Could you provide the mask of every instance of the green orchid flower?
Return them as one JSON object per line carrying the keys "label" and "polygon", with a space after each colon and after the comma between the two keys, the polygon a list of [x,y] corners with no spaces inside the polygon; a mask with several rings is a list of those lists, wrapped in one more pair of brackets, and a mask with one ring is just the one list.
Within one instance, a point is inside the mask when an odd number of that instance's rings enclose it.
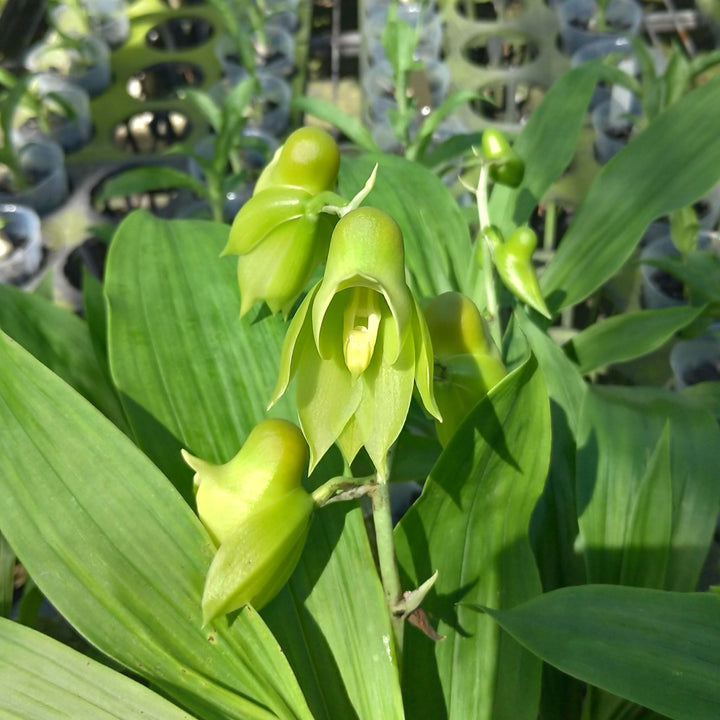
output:
{"label": "green orchid flower", "polygon": [[434,393],[443,416],[444,423],[436,423],[438,438],[443,446],[447,445],[459,426],[475,406],[506,374],[506,370],[494,345],[484,319],[471,299],[457,292],[446,292],[433,299],[423,310],[434,348]]}
{"label": "green orchid flower", "polygon": [[199,517],[217,547],[206,577],[202,600],[203,624],[207,625],[217,616],[231,612],[249,603],[259,610],[274,597],[288,580],[300,558],[308,533],[315,502],[301,484],[308,462],[308,447],[300,429],[292,423],[282,419],[265,419],[252,430],[241,450],[228,463],[217,465],[197,458],[182,450],[183,458],[196,472],[194,480]]}
{"label": "green orchid flower", "polygon": [[336,197],[332,191],[336,182],[340,159],[339,147],[328,133],[317,127],[304,127],[292,133],[263,172],[257,183],[252,197],[240,210],[234,219],[223,255],[238,255],[238,283],[241,295],[241,316],[246,315],[257,301],[264,301],[273,313],[281,312],[287,316],[317,267],[324,262],[331,234],[337,218],[323,211],[324,196]]}
{"label": "green orchid flower", "polygon": [[310,447],[311,470],[333,443],[337,442],[347,462],[351,462],[363,445],[381,477],[386,475],[385,462],[388,450],[403,428],[415,386],[426,409],[439,420],[440,416],[432,391],[433,355],[431,341],[423,315],[405,280],[404,248],[400,228],[390,216],[377,208],[363,207],[350,211],[338,222],[331,239],[324,278],[308,293],[291,322],[283,346],[279,376],[271,401],[272,406],[285,391],[291,379],[297,375],[297,404],[301,427]]}

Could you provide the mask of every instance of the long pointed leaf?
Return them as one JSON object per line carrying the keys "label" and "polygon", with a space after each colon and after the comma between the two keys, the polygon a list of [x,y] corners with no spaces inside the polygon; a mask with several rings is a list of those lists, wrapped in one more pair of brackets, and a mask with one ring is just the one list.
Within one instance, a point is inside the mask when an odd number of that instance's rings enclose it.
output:
{"label": "long pointed leaf", "polygon": [[[661,586],[669,590],[691,590],[695,588],[713,534],[720,498],[720,482],[716,470],[719,464],[720,432],[713,417],[678,394],[651,388],[593,386],[587,394],[578,431],[577,484],[578,513],[582,544],[590,582],[646,584],[660,573]],[[665,468],[653,454],[660,452],[659,444],[665,425],[669,422],[669,455],[661,455],[670,466]],[[671,516],[669,548],[659,541],[656,532],[663,521],[664,512]],[[644,536],[638,535],[637,524],[646,513],[652,513],[655,525]],[[670,474],[671,492],[665,490],[665,472]],[[630,578],[628,568],[635,566],[641,573]],[[648,472],[655,476],[650,488],[646,487]],[[657,503],[662,500],[665,506],[661,513]]]}
{"label": "long pointed leaf", "polygon": [[12,622],[0,620],[0,672],[2,691],[0,695],[0,716],[16,718],[20,720],[56,720],[61,717],[85,720],[192,720],[191,716],[142,685],[39,633]]}
{"label": "long pointed leaf", "polygon": [[5,445],[0,461],[3,492],[0,496],[0,528],[44,594],[83,635],[105,653],[142,675],[187,708],[206,718],[309,718],[302,694],[272,635],[252,609],[243,611],[231,626],[223,619],[210,632],[201,630],[201,593],[213,548],[206,531],[167,480],[129,440],[81,397],[5,335],[0,335],[0,429]]}
{"label": "long pointed leaf", "polygon": [[[108,304],[109,352],[111,370],[117,387],[157,418],[193,453],[214,462],[224,462],[234,455],[253,426],[263,418],[276,376],[285,323],[277,316],[254,324],[248,319],[240,320],[235,260],[218,257],[227,240],[228,229],[225,225],[198,220],[162,221],[141,210],[130,215],[118,228],[108,258],[105,287]],[[281,400],[272,414],[290,418],[293,414],[288,400]]]}
{"label": "long pointed leaf", "polygon": [[600,170],[555,255],[540,279],[543,293],[551,309],[557,310],[574,305],[589,295],[612,276],[630,256],[651,220],[696,201],[720,179],[720,139],[715,120],[720,111],[720,76],[716,76],[661,114]]}
{"label": "long pointed leaf", "polygon": [[529,518],[544,484],[550,454],[550,421],[546,391],[535,360],[531,357],[493,389],[469,416],[448,445],[428,479],[422,496],[411,508],[396,529],[398,557],[402,570],[415,586],[439,569],[438,580],[423,606],[446,640],[436,643],[408,628],[405,644],[404,687],[408,716],[484,720],[534,720],[538,713],[541,666],[483,617],[455,604],[460,601],[489,603],[499,607],[510,607],[542,592],[528,537]]}
{"label": "long pointed leaf", "polygon": [[0,328],[73,387],[124,430],[127,427],[119,400],[96,357],[86,323],[77,316],[37,295],[23,292],[10,286],[0,285]]}
{"label": "long pointed leaf", "polygon": [[720,598],[711,594],[691,594],[612,586],[583,586],[558,590],[541,596],[508,611],[485,610],[520,642],[547,662],[580,679],[638,703],[674,720],[716,720],[720,703],[720,642]]}
{"label": "long pointed leaf", "polygon": [[608,364],[626,361],[639,357],[658,348],[673,337],[677,332],[691,323],[702,314],[704,307],[681,306],[659,310],[647,310],[615,316],[591,326],[572,338],[567,348],[569,354],[577,363],[581,372],[586,373]]}

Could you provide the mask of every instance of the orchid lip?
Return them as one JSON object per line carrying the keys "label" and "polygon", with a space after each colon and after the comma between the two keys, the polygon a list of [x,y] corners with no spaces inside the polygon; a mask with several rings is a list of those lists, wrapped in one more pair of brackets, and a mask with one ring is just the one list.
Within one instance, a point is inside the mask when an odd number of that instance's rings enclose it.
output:
{"label": "orchid lip", "polygon": [[343,350],[345,363],[353,378],[357,379],[368,367],[373,357],[381,316],[376,292],[366,287],[359,287],[353,290],[352,300],[344,312],[343,327]]}

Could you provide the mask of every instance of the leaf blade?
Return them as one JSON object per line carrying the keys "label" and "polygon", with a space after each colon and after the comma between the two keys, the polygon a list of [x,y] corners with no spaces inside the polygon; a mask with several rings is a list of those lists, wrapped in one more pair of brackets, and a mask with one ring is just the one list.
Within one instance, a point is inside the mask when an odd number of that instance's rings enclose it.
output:
{"label": "leaf blade", "polygon": [[720,629],[720,599],[710,594],[668,592],[636,588],[590,585],[556,590],[508,611],[485,610],[520,642],[551,664],[580,679],[638,703],[675,720],[711,720],[716,717],[720,699],[720,686],[716,680],[720,671],[720,647],[716,642]]}
{"label": "leaf blade", "polygon": [[[439,619],[438,631],[447,639],[432,646],[429,640],[407,629],[405,653],[414,661],[405,665],[404,684],[408,714],[414,717],[427,712],[434,717],[492,719],[537,717],[541,667],[505,637],[461,608],[455,610],[455,603],[481,597],[507,608],[542,591],[527,537],[527,527],[532,509],[541,492],[549,458],[549,414],[544,385],[535,360],[530,358],[492,390],[459,429],[428,478],[423,494],[396,527],[397,552],[401,568],[414,586],[439,569],[438,581],[423,605],[431,618]],[[528,427],[537,433],[529,442]]]}
{"label": "leaf blade", "polygon": [[36,720],[52,720],[61,715],[79,720],[111,719],[126,720],[193,720],[191,716],[150,690],[127,677],[39,633],[12,622],[0,620],[0,673],[3,677],[4,692],[0,696],[0,715],[5,711],[17,718],[32,718]]}
{"label": "leaf blade", "polygon": [[[0,426],[9,446],[0,459],[5,490],[0,501],[0,527],[45,595],[72,624],[99,649],[144,676],[185,705],[210,718],[308,717],[297,685],[271,634],[253,611],[241,613],[232,628],[222,621],[211,636],[201,630],[200,598],[213,546],[201,524],[167,481],[121,432],[72,390],[3,334],[0,338]],[[54,408],[63,407],[62,416]]]}

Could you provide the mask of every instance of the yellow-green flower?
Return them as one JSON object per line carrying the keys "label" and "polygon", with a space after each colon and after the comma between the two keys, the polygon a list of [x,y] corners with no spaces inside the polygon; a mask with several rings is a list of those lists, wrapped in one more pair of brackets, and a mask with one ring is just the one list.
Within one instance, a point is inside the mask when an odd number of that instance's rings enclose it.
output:
{"label": "yellow-green flower", "polygon": [[336,217],[322,212],[323,197],[333,189],[336,182],[340,157],[338,146],[330,135],[320,128],[299,128],[291,134],[259,178],[253,196],[240,210],[234,219],[223,255],[238,255],[238,280],[241,296],[241,316],[247,313],[257,301],[264,301],[273,313],[282,312],[286,317],[317,267],[324,262]]}
{"label": "yellow-green flower", "polygon": [[183,458],[196,471],[195,482],[198,515],[218,548],[208,571],[202,601],[204,623],[249,603],[258,608],[267,603],[288,580],[299,558],[306,539],[314,504],[312,498],[303,488],[301,482],[308,466],[308,446],[298,427],[292,423],[281,419],[265,419],[252,430],[241,450],[226,464],[216,465],[197,458],[183,450]]}
{"label": "yellow-green flower", "polygon": [[432,348],[424,318],[405,280],[404,250],[401,230],[390,216],[375,208],[363,207],[350,212],[339,221],[332,235],[324,278],[308,294],[292,320],[283,346],[279,376],[271,404],[285,392],[292,377],[297,376],[297,404],[301,427],[310,447],[311,469],[336,441],[349,463],[363,445],[379,473],[384,474],[387,451],[398,436],[404,424],[415,385],[426,408],[439,419],[440,415],[432,393]]}
{"label": "yellow-green flower", "polygon": [[506,370],[490,337],[483,319],[475,304],[468,297],[456,292],[447,292],[433,299],[425,308],[424,313],[434,348],[434,393],[444,421],[436,424],[439,441],[445,446],[464,419],[489,390],[505,376]]}

